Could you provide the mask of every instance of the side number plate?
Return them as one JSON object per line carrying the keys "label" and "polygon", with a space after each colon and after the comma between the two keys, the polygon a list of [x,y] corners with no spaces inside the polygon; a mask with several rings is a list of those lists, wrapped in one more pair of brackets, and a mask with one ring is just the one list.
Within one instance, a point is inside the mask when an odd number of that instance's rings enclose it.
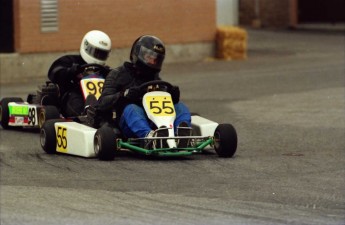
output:
{"label": "side number plate", "polygon": [[67,141],[67,128],[62,126],[57,126],[56,132],[57,150],[58,152],[67,153],[68,142]]}

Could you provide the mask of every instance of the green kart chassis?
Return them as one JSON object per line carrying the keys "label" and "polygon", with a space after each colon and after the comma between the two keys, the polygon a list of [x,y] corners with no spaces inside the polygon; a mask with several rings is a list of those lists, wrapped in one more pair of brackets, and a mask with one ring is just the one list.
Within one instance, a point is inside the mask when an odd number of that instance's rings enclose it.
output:
{"label": "green kart chassis", "polygon": [[[122,149],[120,148],[132,150],[132,151],[147,155],[162,156],[170,157],[171,156],[186,156],[190,155],[194,153],[201,153],[208,145],[212,145],[214,142],[214,137],[209,137],[186,136],[184,137],[177,137],[173,138],[169,137],[149,138],[136,138],[128,139],[126,142],[121,139],[117,139],[117,149]],[[146,149],[138,146],[140,141],[147,140],[155,140],[162,141],[165,139],[190,139],[191,143],[194,143],[192,147],[182,148],[166,148]]]}

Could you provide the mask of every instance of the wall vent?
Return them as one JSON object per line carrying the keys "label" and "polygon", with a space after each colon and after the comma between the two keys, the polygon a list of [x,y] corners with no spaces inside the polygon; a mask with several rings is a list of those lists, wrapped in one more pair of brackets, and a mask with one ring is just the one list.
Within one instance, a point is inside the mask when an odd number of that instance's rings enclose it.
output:
{"label": "wall vent", "polygon": [[41,0],[41,32],[54,32],[58,31],[58,0]]}

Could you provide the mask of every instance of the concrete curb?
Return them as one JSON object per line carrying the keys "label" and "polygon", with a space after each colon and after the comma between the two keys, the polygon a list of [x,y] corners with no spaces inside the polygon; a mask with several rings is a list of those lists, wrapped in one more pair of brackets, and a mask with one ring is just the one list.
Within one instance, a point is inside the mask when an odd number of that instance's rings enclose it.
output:
{"label": "concrete curb", "polygon": [[[75,52],[42,53],[22,54],[17,53],[5,54],[0,54],[0,84],[4,84],[22,82],[26,82],[35,79],[42,79],[46,78],[48,70],[53,61],[62,56],[68,54],[79,54],[76,50]],[[201,43],[196,43],[172,45],[167,45],[167,53],[165,63],[185,62],[200,61],[215,55],[215,44],[212,42],[199,42]],[[116,67],[129,60],[129,56],[130,48],[123,48],[121,49],[113,49],[108,62],[109,67]]]}

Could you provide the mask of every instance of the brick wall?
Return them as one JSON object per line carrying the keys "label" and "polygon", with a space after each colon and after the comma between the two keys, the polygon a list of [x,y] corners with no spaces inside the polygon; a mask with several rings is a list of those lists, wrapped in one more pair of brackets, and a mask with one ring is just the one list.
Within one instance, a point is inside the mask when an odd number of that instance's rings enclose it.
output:
{"label": "brick wall", "polygon": [[261,8],[262,14],[261,18],[263,26],[276,27],[287,27],[289,24],[289,1],[287,0],[282,0],[276,1],[278,0],[261,0]]}
{"label": "brick wall", "polygon": [[79,49],[81,40],[85,33],[90,30],[97,29],[104,31],[111,37],[113,48],[118,48],[129,47],[136,38],[143,34],[152,34],[158,36],[167,44],[178,44],[200,42],[209,42],[214,40],[216,29],[215,0],[148,0],[144,1],[140,0],[103,0],[99,1],[93,0],[58,0],[58,8],[59,28],[57,32],[45,33],[41,33],[40,22],[40,0],[14,0],[15,52],[22,53],[73,51]]}
{"label": "brick wall", "polygon": [[260,18],[256,18],[255,9],[256,0],[240,0],[240,24],[245,25],[252,25],[254,19],[259,19],[261,23],[261,26],[266,27],[280,27],[285,28],[289,26],[290,20],[290,8],[291,0],[258,0],[259,6]]}

